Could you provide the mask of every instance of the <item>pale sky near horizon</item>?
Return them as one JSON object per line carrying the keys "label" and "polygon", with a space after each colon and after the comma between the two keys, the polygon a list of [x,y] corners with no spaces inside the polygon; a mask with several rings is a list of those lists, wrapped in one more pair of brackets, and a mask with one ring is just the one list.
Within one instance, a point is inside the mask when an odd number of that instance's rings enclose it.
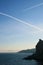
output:
{"label": "pale sky near horizon", "polygon": [[9,50],[10,51],[15,50],[13,51],[17,51],[25,49],[29,49],[34,48],[37,43],[40,37],[43,41],[43,0],[0,0],[0,51],[8,51]]}

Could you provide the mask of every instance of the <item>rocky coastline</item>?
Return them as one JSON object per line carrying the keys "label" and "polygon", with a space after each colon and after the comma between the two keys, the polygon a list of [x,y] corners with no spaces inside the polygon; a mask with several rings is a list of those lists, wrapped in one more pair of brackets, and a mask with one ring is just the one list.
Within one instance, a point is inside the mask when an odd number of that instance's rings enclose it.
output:
{"label": "rocky coastline", "polygon": [[40,61],[43,61],[43,40],[39,39],[39,40],[36,46],[36,52],[33,54],[22,59],[28,60],[32,60],[32,59]]}

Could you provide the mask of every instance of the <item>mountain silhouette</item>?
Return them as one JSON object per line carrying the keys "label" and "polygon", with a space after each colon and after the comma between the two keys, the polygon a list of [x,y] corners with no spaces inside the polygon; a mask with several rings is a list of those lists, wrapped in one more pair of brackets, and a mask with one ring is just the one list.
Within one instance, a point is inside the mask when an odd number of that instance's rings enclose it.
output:
{"label": "mountain silhouette", "polygon": [[28,49],[19,51],[18,53],[35,53],[35,48],[31,49]]}

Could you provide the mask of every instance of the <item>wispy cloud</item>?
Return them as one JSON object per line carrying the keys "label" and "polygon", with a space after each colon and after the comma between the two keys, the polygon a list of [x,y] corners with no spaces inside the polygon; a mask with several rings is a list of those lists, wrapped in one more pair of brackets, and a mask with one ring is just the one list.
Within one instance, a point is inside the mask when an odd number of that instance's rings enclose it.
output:
{"label": "wispy cloud", "polygon": [[25,24],[26,26],[30,26],[30,27],[42,32],[43,32],[43,29],[40,28],[36,26],[26,22],[27,21],[24,21],[15,17],[11,16],[11,15],[0,12],[0,15],[3,15],[8,17],[21,23]]}
{"label": "wispy cloud", "polygon": [[25,8],[24,11],[31,10],[32,9],[43,5],[43,3],[41,3],[36,5],[35,5],[28,8]]}

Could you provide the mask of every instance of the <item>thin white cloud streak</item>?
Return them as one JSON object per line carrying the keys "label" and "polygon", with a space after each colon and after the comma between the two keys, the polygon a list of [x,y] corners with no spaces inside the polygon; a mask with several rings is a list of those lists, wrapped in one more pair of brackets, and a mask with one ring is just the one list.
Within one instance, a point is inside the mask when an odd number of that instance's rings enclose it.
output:
{"label": "thin white cloud streak", "polygon": [[42,32],[43,32],[43,29],[40,28],[36,26],[29,23],[27,23],[27,22],[17,18],[7,14],[0,12],[0,15],[3,15],[8,17],[21,23],[25,24],[26,26],[30,26],[30,27]]}
{"label": "thin white cloud streak", "polygon": [[41,4],[38,4],[28,8],[25,8],[24,11],[31,10],[32,9],[43,5],[43,3],[39,3]]}

